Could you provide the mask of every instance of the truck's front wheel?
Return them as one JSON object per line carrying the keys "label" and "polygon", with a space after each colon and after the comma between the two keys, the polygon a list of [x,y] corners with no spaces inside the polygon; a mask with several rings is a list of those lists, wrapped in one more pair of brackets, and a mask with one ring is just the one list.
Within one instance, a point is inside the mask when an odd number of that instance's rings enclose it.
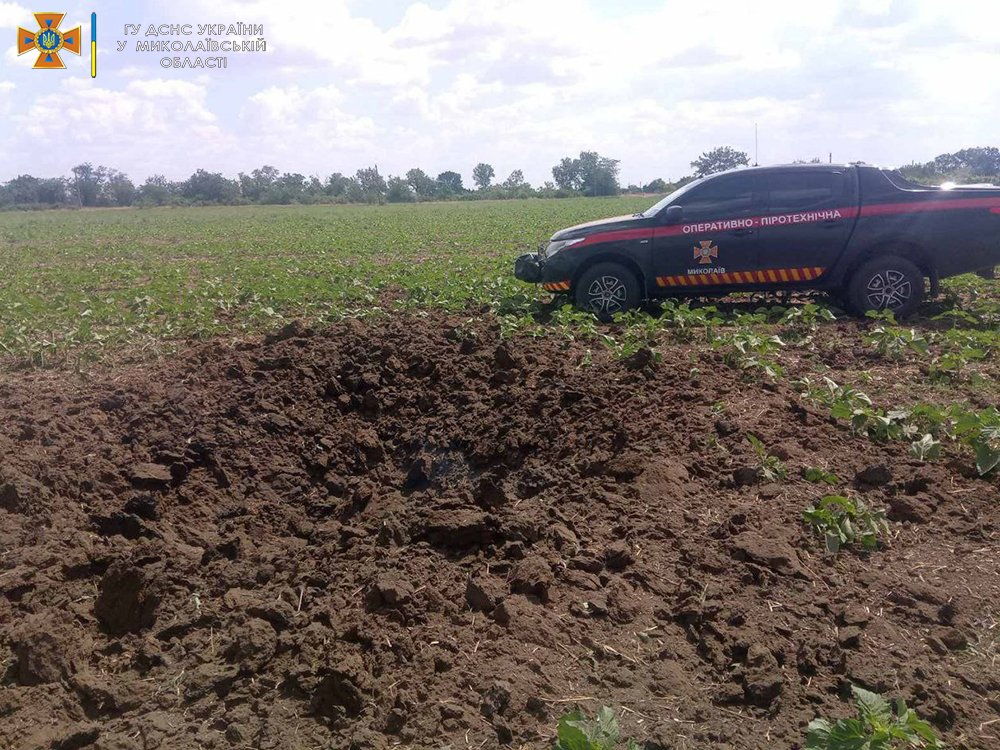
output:
{"label": "truck's front wheel", "polygon": [[640,284],[634,273],[623,266],[615,263],[599,263],[586,270],[577,281],[575,287],[575,298],[578,306],[593,313],[603,320],[609,320],[614,314],[638,307],[641,300]]}
{"label": "truck's front wheel", "polygon": [[847,290],[849,300],[854,310],[861,314],[871,310],[890,310],[898,317],[904,317],[914,312],[922,299],[924,288],[924,280],[920,269],[912,262],[899,256],[886,255],[873,258],[857,269],[851,278]]}

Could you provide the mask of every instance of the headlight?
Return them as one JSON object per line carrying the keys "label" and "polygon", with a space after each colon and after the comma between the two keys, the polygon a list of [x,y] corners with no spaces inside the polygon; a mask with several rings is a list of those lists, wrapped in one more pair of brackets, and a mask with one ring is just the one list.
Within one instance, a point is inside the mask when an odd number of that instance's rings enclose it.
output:
{"label": "headlight", "polygon": [[548,259],[558,252],[566,248],[581,242],[586,238],[584,236],[579,238],[556,241],[550,241],[545,249],[544,256]]}

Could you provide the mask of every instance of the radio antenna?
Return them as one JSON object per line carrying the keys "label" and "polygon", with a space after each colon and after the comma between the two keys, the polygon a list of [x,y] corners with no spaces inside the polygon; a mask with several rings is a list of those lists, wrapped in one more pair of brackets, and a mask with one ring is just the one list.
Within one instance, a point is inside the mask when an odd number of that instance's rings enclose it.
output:
{"label": "radio antenna", "polygon": [[758,125],[755,121],[755,154],[754,167],[759,166],[759,146],[758,129]]}

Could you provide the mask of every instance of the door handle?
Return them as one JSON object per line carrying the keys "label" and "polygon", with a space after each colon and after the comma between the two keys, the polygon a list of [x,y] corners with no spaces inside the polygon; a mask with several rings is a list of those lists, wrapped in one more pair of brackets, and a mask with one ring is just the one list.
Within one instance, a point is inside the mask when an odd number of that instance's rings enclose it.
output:
{"label": "door handle", "polygon": [[823,228],[832,228],[837,227],[841,225],[841,221],[837,219],[827,219],[820,223]]}
{"label": "door handle", "polygon": [[751,229],[739,229],[741,230],[736,230],[730,233],[732,237],[735,236],[739,237],[751,235],[755,230]]}

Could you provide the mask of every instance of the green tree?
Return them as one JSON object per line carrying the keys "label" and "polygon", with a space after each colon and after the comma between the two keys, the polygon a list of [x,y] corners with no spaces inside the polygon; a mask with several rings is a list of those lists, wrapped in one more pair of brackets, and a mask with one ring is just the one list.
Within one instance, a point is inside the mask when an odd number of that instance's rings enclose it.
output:
{"label": "green tree", "polygon": [[89,161],[72,168],[74,189],[79,205],[88,207],[97,206],[100,200],[102,190],[107,174],[107,168],[100,166],[95,168]]}
{"label": "green tree", "polygon": [[721,146],[704,153],[691,163],[698,177],[717,173],[749,165],[749,157],[745,152],[739,151],[729,146]]}
{"label": "green tree", "polygon": [[154,175],[147,178],[143,185],[138,189],[139,199],[139,203],[150,205],[165,205],[171,201],[171,197],[176,191],[176,186],[170,182],[162,175]]}
{"label": "green tree", "polygon": [[37,198],[38,202],[44,205],[65,205],[68,200],[68,196],[66,180],[61,178],[48,178],[39,180],[37,187]]}
{"label": "green tree", "polygon": [[436,180],[439,192],[443,195],[448,196],[457,195],[464,192],[464,188],[461,175],[453,171],[446,171],[439,174]]}
{"label": "green tree", "polygon": [[285,205],[304,202],[306,195],[307,180],[304,175],[297,173],[284,173],[279,177],[269,181],[269,185],[260,192],[257,199],[260,203]]}
{"label": "green tree", "polygon": [[659,194],[669,192],[669,185],[661,178],[656,178],[642,187],[642,192],[647,193],[655,193]]}
{"label": "green tree", "polygon": [[478,163],[473,170],[473,179],[478,190],[483,190],[489,187],[495,174],[494,168],[490,165],[485,163]]}
{"label": "green tree", "polygon": [[536,194],[530,184],[525,181],[522,170],[516,169],[504,180],[500,187],[504,197],[511,198],[526,198]]}
{"label": "green tree", "polygon": [[620,189],[618,181],[619,161],[601,156],[596,152],[581,152],[579,159],[580,165],[579,175],[583,194],[590,196],[606,196],[618,194]]}
{"label": "green tree", "polygon": [[524,178],[523,171],[518,169],[512,171],[503,183],[503,187],[508,190],[519,190],[527,185]]}
{"label": "green tree", "polygon": [[993,147],[975,147],[963,149],[952,154],[947,154],[939,156],[934,160],[937,171],[943,173],[963,172],[973,175],[994,176],[1000,174],[1000,149]]}
{"label": "green tree", "polygon": [[556,184],[561,189],[578,191],[589,196],[597,196],[616,195],[621,190],[618,181],[619,161],[601,156],[596,152],[581,152],[578,159],[564,158],[551,170]]}
{"label": "green tree", "polygon": [[117,206],[131,206],[135,200],[137,191],[130,178],[126,175],[116,170],[108,170],[107,181],[104,187],[107,202]]}
{"label": "green tree", "polygon": [[437,187],[435,180],[429,176],[421,169],[417,168],[413,168],[406,172],[406,178],[407,182],[418,196],[422,198],[430,198],[435,196]]}
{"label": "green tree", "polygon": [[946,181],[963,182],[996,182],[1000,174],[1000,149],[993,147],[974,147],[960,150],[956,152],[939,155],[932,160],[923,164],[913,163],[900,168],[899,172],[908,179],[928,184],[939,184]]}
{"label": "green tree", "polygon": [[39,203],[39,187],[42,181],[30,175],[21,175],[9,181],[4,187],[5,202],[14,205],[27,205]]}
{"label": "green tree", "polygon": [[234,203],[239,195],[239,186],[237,182],[226,178],[220,173],[210,173],[203,169],[199,169],[181,185],[181,195],[185,198],[194,202],[213,203]]}
{"label": "green tree", "polygon": [[350,190],[353,179],[346,176],[338,172],[330,175],[325,182],[323,186],[323,191],[325,195],[333,197],[342,198],[346,197]]}
{"label": "green tree", "polygon": [[390,176],[387,183],[387,201],[391,203],[413,202],[416,198],[415,194],[413,189],[406,179],[396,176]]}
{"label": "green tree", "polygon": [[324,194],[324,184],[317,175],[311,175],[305,183],[304,188],[303,202],[313,203]]}
{"label": "green tree", "polygon": [[239,172],[238,179],[242,195],[250,201],[259,201],[264,193],[278,180],[279,172],[275,167],[266,164],[260,168],[254,170],[248,175]]}
{"label": "green tree", "polygon": [[552,174],[556,187],[566,190],[577,190],[579,182],[579,161],[566,156],[557,165],[552,168]]}
{"label": "green tree", "polygon": [[385,180],[378,171],[377,165],[366,169],[359,169],[356,173],[355,180],[360,192],[361,198],[364,202],[380,204],[384,202],[387,190],[387,186]]}

